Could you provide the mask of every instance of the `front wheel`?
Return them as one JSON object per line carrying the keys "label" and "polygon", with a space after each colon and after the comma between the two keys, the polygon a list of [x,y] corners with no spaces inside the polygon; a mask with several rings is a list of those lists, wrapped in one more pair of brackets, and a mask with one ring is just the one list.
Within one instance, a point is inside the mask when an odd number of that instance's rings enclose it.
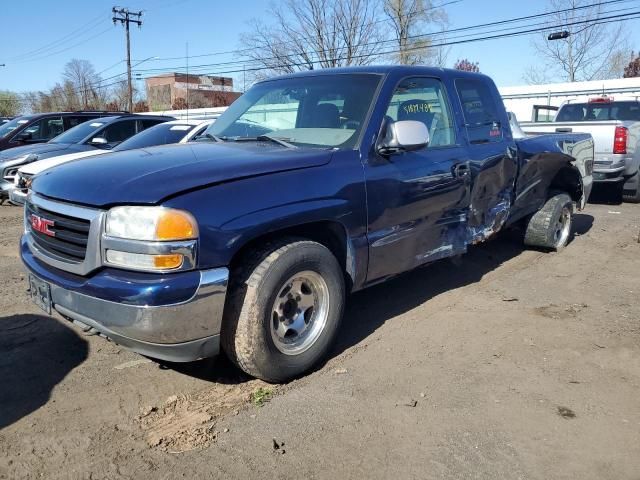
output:
{"label": "front wheel", "polygon": [[248,374],[270,382],[282,382],[297,377],[317,364],[326,354],[338,330],[345,302],[345,287],[343,273],[334,255],[321,244],[306,240],[288,239],[264,247],[245,259],[230,289],[221,335],[223,348],[232,361]]}
{"label": "front wheel", "polygon": [[573,209],[573,202],[569,195],[562,193],[554,196],[547,200],[544,206],[530,218],[526,230],[524,242],[526,245],[553,250],[560,250],[566,246],[571,236],[571,228]]}

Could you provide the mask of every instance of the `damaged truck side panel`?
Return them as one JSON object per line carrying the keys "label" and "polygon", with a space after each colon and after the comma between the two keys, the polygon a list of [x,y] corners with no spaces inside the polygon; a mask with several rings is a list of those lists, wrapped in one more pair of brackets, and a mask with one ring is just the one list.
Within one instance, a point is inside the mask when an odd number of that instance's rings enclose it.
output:
{"label": "damaged truck side panel", "polygon": [[[568,154],[567,145],[588,144],[582,151],[593,162],[593,145],[589,134],[559,134],[520,139],[514,139],[510,129],[508,117],[496,88],[491,80],[483,76],[470,79],[447,75],[439,78],[449,95],[448,105],[453,119],[449,125],[451,137],[447,145],[435,146],[389,158],[383,158],[372,144],[365,170],[368,204],[369,260],[366,283],[376,283],[380,280],[426,263],[466,252],[468,246],[486,240],[507,225],[522,219],[540,209],[555,187],[560,191],[570,190],[571,197],[581,209],[589,192],[583,192],[581,173],[572,163],[576,160]],[[396,88],[410,90],[417,81],[413,78],[395,78]],[[390,91],[378,103],[383,106],[393,102],[394,91]],[[384,124],[382,117],[388,111],[379,110],[380,118],[373,117],[372,124]]]}

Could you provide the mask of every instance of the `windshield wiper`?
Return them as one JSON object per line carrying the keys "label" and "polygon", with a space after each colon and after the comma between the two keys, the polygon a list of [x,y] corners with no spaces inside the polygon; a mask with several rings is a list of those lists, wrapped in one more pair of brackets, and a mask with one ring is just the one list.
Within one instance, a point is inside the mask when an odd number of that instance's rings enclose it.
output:
{"label": "windshield wiper", "polygon": [[297,149],[298,147],[293,144],[288,142],[289,138],[285,138],[272,136],[266,134],[262,134],[255,137],[243,137],[239,136],[233,137],[222,137],[226,140],[229,140],[235,142],[241,142],[264,141],[270,141],[279,145],[292,149]]}
{"label": "windshield wiper", "polygon": [[264,134],[256,136],[256,140],[261,141],[270,141],[278,144],[287,148],[293,149],[297,149],[298,147],[287,141],[285,140],[291,140],[289,139],[285,139]]}

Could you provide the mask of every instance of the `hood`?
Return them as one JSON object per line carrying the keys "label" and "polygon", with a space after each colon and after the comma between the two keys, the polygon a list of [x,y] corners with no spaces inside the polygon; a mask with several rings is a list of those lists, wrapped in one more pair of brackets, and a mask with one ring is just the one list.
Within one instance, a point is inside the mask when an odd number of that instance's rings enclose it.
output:
{"label": "hood", "polygon": [[37,154],[37,155],[64,150],[70,147],[70,144],[40,143],[41,144],[27,145],[13,148],[0,152],[0,162],[32,154]]}
{"label": "hood", "polygon": [[64,201],[98,207],[120,204],[156,204],[168,197],[184,191],[234,180],[278,172],[319,166],[329,162],[333,153],[329,150],[307,149],[290,149],[264,142],[200,143],[170,145],[111,153],[64,164],[43,172],[35,178],[32,188],[35,192]]}
{"label": "hood", "polygon": [[97,155],[108,153],[108,150],[91,149],[93,150],[67,154],[62,151],[63,154],[58,155],[54,155],[46,159],[32,162],[20,168],[21,173],[29,175],[35,175],[49,168],[66,163],[70,161]]}

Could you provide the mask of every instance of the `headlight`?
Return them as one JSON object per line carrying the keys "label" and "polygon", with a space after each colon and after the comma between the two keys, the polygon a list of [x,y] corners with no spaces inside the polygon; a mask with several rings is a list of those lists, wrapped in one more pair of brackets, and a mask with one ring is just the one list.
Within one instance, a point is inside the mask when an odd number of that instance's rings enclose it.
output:
{"label": "headlight", "polygon": [[161,207],[126,206],[113,208],[107,213],[106,224],[106,234],[113,237],[125,239],[148,241],[163,241],[196,239],[198,235],[198,229],[196,221],[189,213],[179,210]]}
{"label": "headlight", "polygon": [[194,268],[198,233],[197,223],[190,213],[184,211],[162,207],[125,206],[112,208],[106,215],[105,234],[102,241],[103,264],[129,269],[160,272],[188,270]]}

